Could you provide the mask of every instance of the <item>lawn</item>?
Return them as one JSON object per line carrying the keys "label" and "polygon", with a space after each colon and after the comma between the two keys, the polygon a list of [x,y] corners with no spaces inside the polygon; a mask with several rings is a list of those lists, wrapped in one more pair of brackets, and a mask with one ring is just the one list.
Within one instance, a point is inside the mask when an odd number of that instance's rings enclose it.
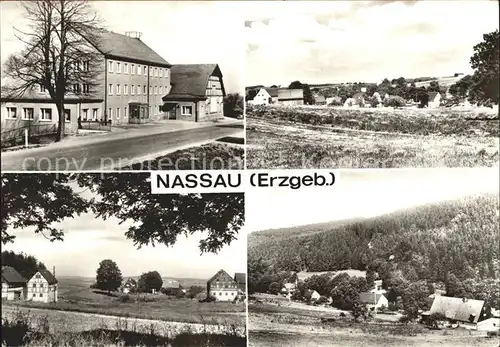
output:
{"label": "lawn", "polygon": [[452,345],[457,347],[474,346],[496,346],[498,340],[485,338],[485,334],[463,329],[436,331],[431,331],[418,324],[405,325],[392,323],[354,323],[349,317],[341,318],[336,318],[335,322],[322,322],[319,313],[282,307],[259,304],[261,305],[249,305],[249,346],[254,347],[266,346],[317,347],[328,346],[365,347],[372,346],[376,347],[387,346],[445,346]]}
{"label": "lawn", "polygon": [[428,110],[410,109],[397,110],[357,109],[345,109],[322,107],[300,107],[292,108],[270,106],[247,109],[247,167],[251,169],[274,168],[387,168],[410,167],[472,167],[497,165],[499,158],[499,128],[498,115],[491,113],[475,113],[471,111]]}
{"label": "lawn", "polygon": [[41,308],[51,310],[84,312],[123,317],[129,317],[167,321],[193,323],[200,323],[231,324],[244,325],[246,320],[245,315],[246,308],[244,303],[235,304],[223,302],[209,303],[201,303],[194,299],[180,299],[161,294],[155,295],[150,294],[130,295],[127,302],[120,298],[121,294],[113,292],[109,294],[91,290],[89,286],[94,280],[81,278],[60,278],[59,287],[59,302],[49,304],[24,301],[3,301],[2,306],[9,307],[19,306],[30,308]]}
{"label": "lawn", "polygon": [[[128,166],[120,168],[120,170],[238,170],[244,168],[244,147],[240,145],[232,145],[216,142],[180,150],[174,152],[157,158]],[[224,142],[238,143],[242,140],[235,138],[231,138]]]}

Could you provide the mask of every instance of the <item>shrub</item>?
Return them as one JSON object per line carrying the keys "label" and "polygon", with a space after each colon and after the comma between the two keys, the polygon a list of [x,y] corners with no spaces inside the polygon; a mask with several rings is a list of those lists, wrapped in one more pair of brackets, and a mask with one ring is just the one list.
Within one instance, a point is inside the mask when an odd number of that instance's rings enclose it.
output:
{"label": "shrub", "polygon": [[384,100],[383,105],[386,107],[401,107],[405,105],[406,104],[406,100],[403,98],[399,96],[390,96]]}
{"label": "shrub", "polygon": [[324,296],[321,296],[315,303],[319,305],[323,304],[328,303],[328,298]]}
{"label": "shrub", "polygon": [[1,333],[2,345],[11,346],[21,346],[27,341],[30,326],[30,322],[29,315],[19,311],[14,314],[14,318],[10,320],[6,319],[2,319],[2,328]]}
{"label": "shrub", "polygon": [[122,295],[117,298],[118,301],[123,303],[132,301],[131,297],[127,294],[123,295]]}

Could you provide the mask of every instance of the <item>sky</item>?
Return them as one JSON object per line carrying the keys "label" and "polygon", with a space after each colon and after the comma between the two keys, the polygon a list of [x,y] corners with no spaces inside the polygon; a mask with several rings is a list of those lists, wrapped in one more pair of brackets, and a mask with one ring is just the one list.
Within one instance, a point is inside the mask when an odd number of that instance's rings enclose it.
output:
{"label": "sky", "polygon": [[[246,273],[246,235],[244,230],[240,230],[240,237],[225,247],[217,254],[201,254],[197,244],[202,237],[202,233],[196,233],[188,237],[180,236],[173,247],[167,247],[163,245],[147,246],[137,249],[132,240],[126,239],[124,235],[130,224],[125,223],[119,226],[118,220],[113,218],[105,221],[88,213],[72,218],[67,218],[60,223],[54,223],[53,226],[64,231],[64,241],[50,241],[40,234],[35,234],[32,228],[9,230],[10,234],[17,235],[14,243],[3,245],[1,249],[25,253],[34,256],[41,261],[51,270],[55,265],[57,276],[71,276],[94,277],[100,261],[104,259],[111,259],[116,262],[124,277],[133,276],[138,276],[147,271],[157,271],[164,277],[208,279],[221,269],[225,270],[230,274],[237,272]],[[81,189],[76,190],[81,193]]]}
{"label": "sky", "polygon": [[[223,75],[226,92],[242,92],[244,88],[244,83],[241,72],[244,67],[244,44],[242,40],[244,27],[244,21],[240,11],[235,11],[235,4],[226,2],[148,1],[91,1],[91,5],[102,19],[103,25],[106,29],[123,34],[128,31],[137,31],[142,32],[142,40],[171,64],[208,63],[218,63]],[[4,62],[9,53],[20,51],[24,47],[14,36],[13,26],[20,29],[25,28],[27,23],[23,18],[23,10],[16,1],[1,1],[0,5],[1,13],[1,61]]]}
{"label": "sky", "polygon": [[288,85],[295,80],[311,84],[349,82],[379,82],[386,78],[439,77],[452,75],[457,72],[471,73],[469,61],[473,53],[473,46],[482,41],[482,35],[498,29],[498,1],[475,0],[471,1],[365,1],[252,2],[245,12],[246,70],[246,85]]}
{"label": "sky", "polygon": [[499,188],[500,174],[497,167],[492,169],[389,169],[377,170],[365,169],[340,171],[332,188],[302,189],[295,190],[285,189],[252,189],[245,192],[246,226],[247,232],[303,225],[356,218],[369,218],[429,203],[449,200],[465,196],[488,192],[498,194]]}

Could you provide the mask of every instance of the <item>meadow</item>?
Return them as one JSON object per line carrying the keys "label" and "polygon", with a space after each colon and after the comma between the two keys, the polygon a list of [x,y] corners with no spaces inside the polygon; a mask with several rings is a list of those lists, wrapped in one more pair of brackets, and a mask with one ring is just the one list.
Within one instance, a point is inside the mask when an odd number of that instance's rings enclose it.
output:
{"label": "meadow", "polygon": [[497,346],[498,342],[495,338],[487,338],[485,334],[461,329],[436,331],[428,330],[421,325],[380,322],[362,323],[353,322],[349,317],[341,318],[336,316],[335,321],[324,322],[320,319],[326,314],[307,310],[291,309],[287,307],[263,304],[257,305],[251,304],[249,308],[249,346],[254,347],[268,346],[289,347],[306,347],[310,346],[319,347],[334,346],[359,347],[372,346],[376,347],[389,346],[421,346],[428,347],[453,345],[457,347],[474,346]]}
{"label": "meadow", "polygon": [[[93,283],[94,279],[74,277],[59,277],[59,298],[57,303],[36,303],[25,301],[3,301],[2,306],[11,308],[16,307],[61,311],[69,311],[114,316],[128,318],[134,318],[173,322],[223,324],[245,325],[245,305],[241,303],[236,304],[223,302],[207,303],[200,303],[197,299],[177,298],[161,294],[135,294],[125,295],[115,292],[107,293],[90,289],[89,285]],[[192,279],[188,281],[194,285],[202,284]]]}
{"label": "meadow", "polygon": [[437,109],[394,109],[390,108],[374,109],[369,108],[349,109],[320,106],[287,107],[270,105],[247,108],[247,165],[248,169],[273,168],[386,168],[409,167],[472,167],[497,165],[499,158],[499,125],[497,109],[463,110]]}

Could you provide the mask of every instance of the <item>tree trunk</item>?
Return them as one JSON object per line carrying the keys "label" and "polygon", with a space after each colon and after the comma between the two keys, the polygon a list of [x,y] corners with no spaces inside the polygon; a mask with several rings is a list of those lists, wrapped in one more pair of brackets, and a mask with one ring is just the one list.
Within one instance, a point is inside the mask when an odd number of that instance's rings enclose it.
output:
{"label": "tree trunk", "polygon": [[65,102],[61,101],[56,103],[57,107],[58,115],[58,124],[56,136],[56,142],[58,142],[62,140],[64,136],[65,132],[65,120],[64,107],[64,103]]}

